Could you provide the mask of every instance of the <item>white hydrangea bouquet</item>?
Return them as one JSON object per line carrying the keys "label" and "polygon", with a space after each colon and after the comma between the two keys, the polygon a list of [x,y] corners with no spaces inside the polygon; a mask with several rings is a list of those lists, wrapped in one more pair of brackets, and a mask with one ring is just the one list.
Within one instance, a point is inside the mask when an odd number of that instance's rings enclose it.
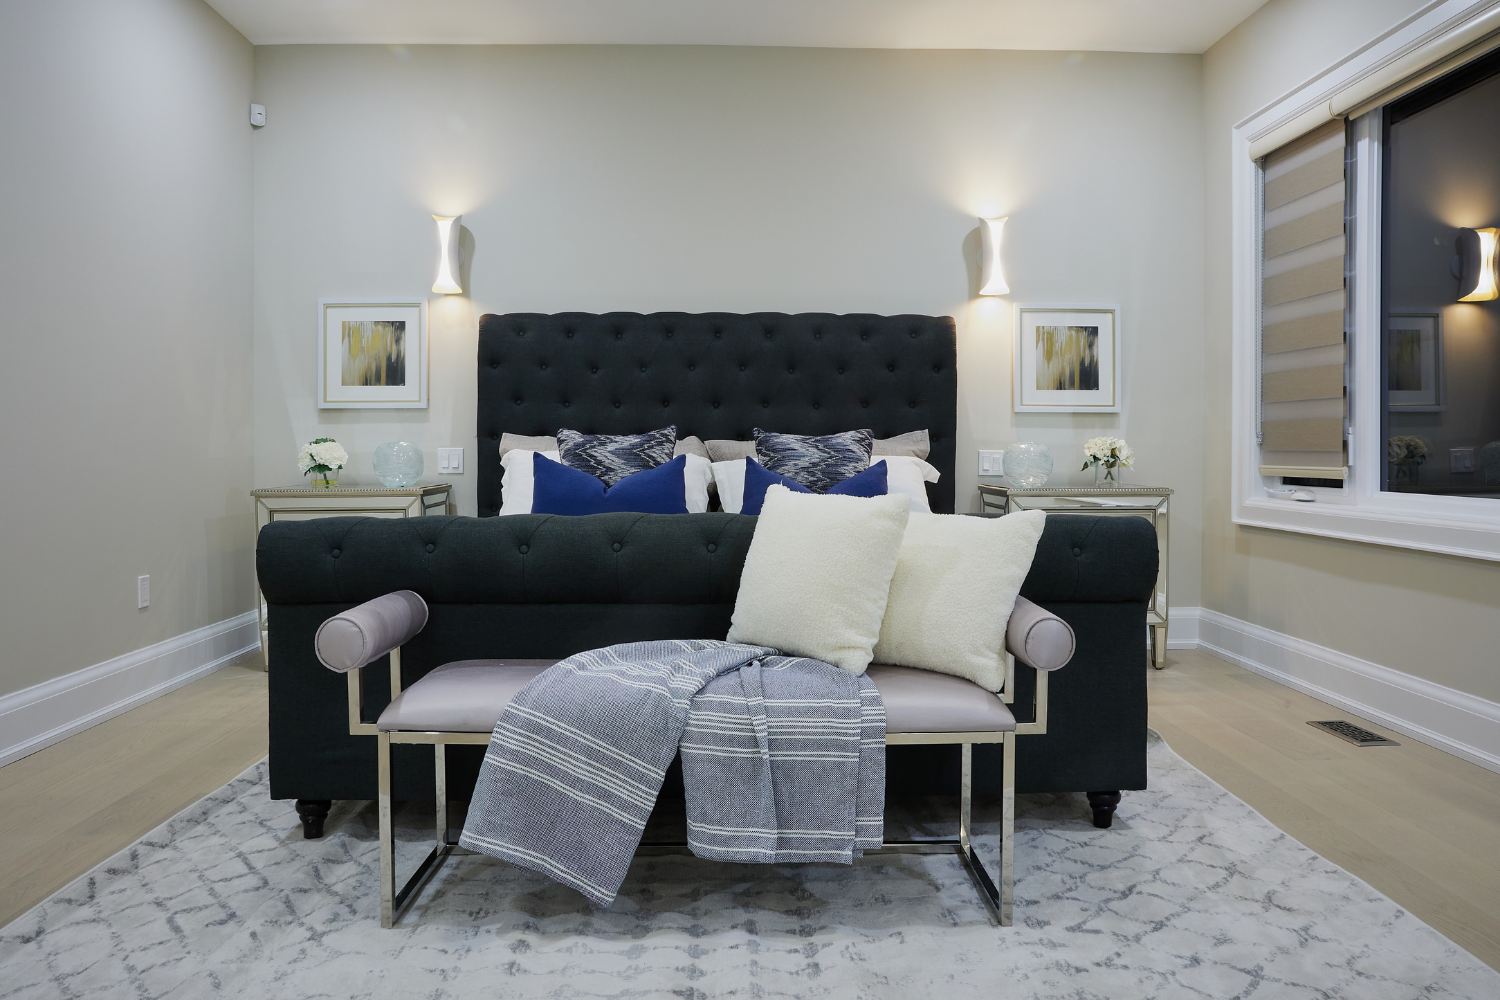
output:
{"label": "white hydrangea bouquet", "polygon": [[336,486],[339,472],[348,461],[348,455],[345,449],[332,438],[318,438],[304,445],[298,452],[298,468],[303,475],[312,474],[312,487],[317,488],[331,488]]}
{"label": "white hydrangea bouquet", "polygon": [[1387,440],[1387,457],[1394,467],[1390,478],[1392,490],[1396,488],[1397,481],[1405,480],[1407,486],[1415,486],[1419,476],[1419,468],[1428,458],[1428,443],[1420,437],[1413,435],[1394,435]]}
{"label": "white hydrangea bouquet", "polygon": [[1094,467],[1096,475],[1096,483],[1109,486],[1119,486],[1122,479],[1122,469],[1132,466],[1134,457],[1133,452],[1125,439],[1108,436],[1099,436],[1090,439],[1084,443],[1085,461],[1080,470],[1085,470]]}
{"label": "white hydrangea bouquet", "polygon": [[1388,438],[1387,449],[1388,460],[1399,464],[1407,463],[1420,465],[1425,462],[1428,452],[1428,446],[1424,439],[1414,435],[1396,435]]}

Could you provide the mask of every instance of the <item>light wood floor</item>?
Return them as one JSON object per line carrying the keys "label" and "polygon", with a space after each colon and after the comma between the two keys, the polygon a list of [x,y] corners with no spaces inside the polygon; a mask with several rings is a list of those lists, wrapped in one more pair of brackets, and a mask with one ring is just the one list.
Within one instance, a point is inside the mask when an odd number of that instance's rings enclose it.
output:
{"label": "light wood floor", "polygon": [[[1307,846],[1370,884],[1494,968],[1500,969],[1500,776],[1199,651],[1170,651],[1167,670],[1150,672],[1150,723],[1176,752]],[[1401,746],[1360,748],[1306,725],[1307,721],[1348,719],[1397,740]]]}
{"label": "light wood floor", "polygon": [[[1500,969],[1500,776],[1397,734],[1402,746],[1360,749],[1306,726],[1308,720],[1346,718],[1382,732],[1377,726],[1198,651],[1171,651],[1168,670],[1149,672],[1151,723],[1177,752],[1304,844],[1362,878],[1492,966]],[[266,753],[266,682],[257,659],[246,660],[0,770],[0,927],[197,799],[227,782]],[[288,802],[288,825],[297,823]]]}
{"label": "light wood floor", "polygon": [[207,794],[223,785],[267,754],[267,686],[258,651],[253,656],[0,769],[0,927]]}

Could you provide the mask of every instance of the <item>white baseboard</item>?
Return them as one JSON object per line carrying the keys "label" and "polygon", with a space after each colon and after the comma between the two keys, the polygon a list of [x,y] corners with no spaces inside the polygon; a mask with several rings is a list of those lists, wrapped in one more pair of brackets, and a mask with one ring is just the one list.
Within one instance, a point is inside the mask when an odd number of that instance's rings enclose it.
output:
{"label": "white baseboard", "polygon": [[1201,648],[1224,659],[1349,712],[1460,757],[1492,771],[1500,772],[1500,704],[1387,667],[1203,608],[1170,609],[1168,648]]}
{"label": "white baseboard", "polygon": [[1201,608],[1193,607],[1170,607],[1168,617],[1167,649],[1190,649],[1197,648],[1199,644]]}
{"label": "white baseboard", "polygon": [[237,660],[259,646],[257,616],[253,611],[0,697],[0,766],[6,765],[184,685]]}

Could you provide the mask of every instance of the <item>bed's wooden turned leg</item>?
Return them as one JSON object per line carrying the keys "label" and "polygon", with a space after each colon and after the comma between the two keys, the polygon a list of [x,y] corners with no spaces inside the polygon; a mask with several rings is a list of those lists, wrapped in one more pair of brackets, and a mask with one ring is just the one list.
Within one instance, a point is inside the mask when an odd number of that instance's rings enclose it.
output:
{"label": "bed's wooden turned leg", "polygon": [[1093,825],[1098,828],[1107,829],[1111,827],[1113,816],[1121,799],[1121,791],[1091,791],[1086,793],[1093,813]]}
{"label": "bed's wooden turned leg", "polygon": [[331,800],[309,799],[297,799],[295,806],[296,810],[302,822],[304,839],[320,839],[324,833],[324,823],[331,807]]}

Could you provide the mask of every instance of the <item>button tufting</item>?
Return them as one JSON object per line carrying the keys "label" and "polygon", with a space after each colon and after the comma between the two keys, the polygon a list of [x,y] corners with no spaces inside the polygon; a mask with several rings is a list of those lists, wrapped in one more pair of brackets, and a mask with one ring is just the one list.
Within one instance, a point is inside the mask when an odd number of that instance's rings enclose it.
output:
{"label": "button tufting", "polygon": [[621,543],[615,542],[612,546],[613,551],[617,552],[621,551],[622,547]]}
{"label": "button tufting", "polygon": [[743,372],[744,371],[746,370],[746,366],[743,362],[739,366],[739,370]]}
{"label": "button tufting", "polygon": [[598,370],[597,366],[594,366],[590,369],[592,374],[597,374]]}
{"label": "button tufting", "polygon": [[716,552],[716,544],[710,542],[707,546],[707,550],[710,554]]}
{"label": "button tufting", "polygon": [[431,553],[435,551],[435,545],[429,542],[425,547],[426,552]]}
{"label": "button tufting", "polygon": [[913,401],[909,403],[909,408],[915,409],[917,407],[917,403]]}
{"label": "button tufting", "polygon": [[820,409],[820,403],[815,401],[812,405],[815,410]]}
{"label": "button tufting", "polygon": [[869,404],[868,401],[862,401],[861,403],[861,407],[864,408],[868,408]]}
{"label": "button tufting", "polygon": [[540,370],[545,371],[548,367],[546,363],[542,363],[540,366]]}
{"label": "button tufting", "polygon": [[492,361],[491,366],[492,369],[498,369],[499,365],[498,361]]}
{"label": "button tufting", "polygon": [[1077,556],[1081,556],[1081,550],[1079,547],[1075,547],[1072,549],[1072,553],[1075,557]]}
{"label": "button tufting", "polygon": [[936,363],[933,367],[934,374],[941,371],[941,365]]}
{"label": "button tufting", "polygon": [[574,331],[570,330],[566,332],[566,337],[570,339],[574,337]]}
{"label": "button tufting", "polygon": [[836,372],[841,375],[844,374],[845,371],[843,367],[839,367]]}
{"label": "button tufting", "polygon": [[514,401],[517,406],[522,405],[522,399],[518,398]]}
{"label": "button tufting", "polygon": [[688,365],[688,370],[691,372],[696,370],[696,366],[692,364]]}
{"label": "button tufting", "polygon": [[768,408],[769,406],[769,402],[767,401],[763,401],[763,408]]}
{"label": "button tufting", "polygon": [[794,374],[795,372],[795,368],[789,366],[787,370],[789,375],[790,374]]}
{"label": "button tufting", "polygon": [[868,333],[861,333],[860,340],[864,341],[868,340]]}
{"label": "button tufting", "polygon": [[669,400],[664,398],[662,401],[663,408],[666,408],[670,406]]}
{"label": "button tufting", "polygon": [[895,372],[895,364],[888,364],[887,368],[888,372]]}
{"label": "button tufting", "polygon": [[340,557],[341,553],[341,549],[337,548],[333,548],[330,553],[331,557],[336,558]]}
{"label": "button tufting", "polygon": [[492,431],[491,438],[493,440],[497,440],[500,438],[500,434]]}
{"label": "button tufting", "polygon": [[523,555],[527,554],[529,551],[529,545],[523,544],[519,546],[518,552]]}
{"label": "button tufting", "polygon": [[563,403],[564,408],[570,408],[571,404],[570,401],[564,400]]}
{"label": "button tufting", "polygon": [[712,403],[712,407],[716,409],[719,408],[720,404],[717,400]]}
{"label": "button tufting", "polygon": [[618,401],[617,400],[614,404],[614,408],[619,409],[622,407],[622,403]]}
{"label": "button tufting", "polygon": [[640,369],[641,373],[646,373],[647,371],[647,366],[643,365],[642,365]]}

